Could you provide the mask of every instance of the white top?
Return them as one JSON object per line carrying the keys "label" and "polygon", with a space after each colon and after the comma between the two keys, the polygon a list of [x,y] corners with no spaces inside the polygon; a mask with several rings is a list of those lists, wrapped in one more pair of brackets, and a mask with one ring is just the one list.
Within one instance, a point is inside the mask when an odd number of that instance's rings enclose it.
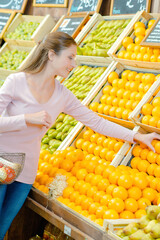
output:
{"label": "white top", "polygon": [[24,72],[9,75],[4,84],[0,89],[0,115],[1,113],[0,122],[0,152],[22,152],[26,154],[25,162],[23,170],[17,179],[17,181],[30,184],[33,184],[36,175],[38,164],[40,150],[41,140],[47,130],[45,127],[31,126],[27,126],[25,121],[24,114],[35,113],[44,110],[50,114],[52,121],[50,128],[60,113],[63,112],[72,116],[76,119],[97,132],[108,136],[123,139],[127,141],[133,142],[134,132],[100,117],[95,113],[83,105],[81,103],[67,88],[55,80],[55,88],[52,96],[45,104],[39,104],[32,94],[29,88],[26,80],[26,76]]}

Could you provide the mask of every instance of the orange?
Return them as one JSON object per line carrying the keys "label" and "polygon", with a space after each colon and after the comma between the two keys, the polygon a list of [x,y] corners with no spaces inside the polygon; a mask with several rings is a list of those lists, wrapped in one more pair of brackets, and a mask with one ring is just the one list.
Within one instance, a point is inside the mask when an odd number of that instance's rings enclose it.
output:
{"label": "orange", "polygon": [[88,161],[87,165],[85,167],[88,173],[94,173],[95,169],[97,165],[97,163],[95,161],[91,160],[92,161]]}
{"label": "orange", "polygon": [[146,52],[143,56],[143,61],[150,61],[150,59],[151,55],[147,53]]}
{"label": "orange", "polygon": [[97,112],[97,107],[98,109],[99,103],[97,102],[92,102],[89,106],[89,108],[93,111]]}
{"label": "orange", "polygon": [[100,157],[104,159],[106,155],[107,151],[108,153],[108,148],[103,148],[100,152]]}
{"label": "orange", "polygon": [[145,176],[141,173],[137,173],[133,178],[133,185],[139,187],[141,189],[145,189],[147,187],[148,183],[146,176]]}
{"label": "orange", "polygon": [[117,97],[119,98],[123,98],[123,95],[125,91],[125,89],[119,89],[117,92]]}
{"label": "orange", "polygon": [[97,186],[99,191],[106,191],[106,189],[109,185],[110,184],[108,180],[109,179],[101,179],[98,184]]}
{"label": "orange", "polygon": [[126,52],[124,55],[124,59],[126,59],[130,60],[131,58],[133,53],[131,52]]}
{"label": "orange", "polygon": [[124,210],[126,211],[121,212],[120,214],[120,218],[125,219],[134,219],[135,217],[134,213],[133,213],[130,211]]}
{"label": "orange", "polygon": [[153,106],[151,104],[147,103],[145,104],[144,104],[141,110],[142,114],[145,115],[151,115],[152,114]]}
{"label": "orange", "polygon": [[157,164],[153,163],[152,165],[151,163],[147,169],[147,173],[151,176],[155,175],[154,174],[154,171],[157,166]]}
{"label": "orange", "polygon": [[76,178],[79,180],[84,180],[88,173],[86,169],[79,169],[76,174]]}
{"label": "orange", "polygon": [[142,160],[138,162],[137,169],[141,172],[147,172],[147,168],[149,167],[150,163],[146,160]]}
{"label": "orange", "polygon": [[106,160],[111,162],[114,158],[116,154],[115,152],[111,150],[112,151],[108,151],[105,156],[105,158]]}
{"label": "orange", "polygon": [[157,166],[154,170],[154,175],[155,177],[160,178],[160,166]]}
{"label": "orange", "polygon": [[151,55],[150,60],[150,62],[157,62],[157,56],[155,55]]}
{"label": "orange", "polygon": [[103,170],[104,172],[105,166],[102,164],[100,164],[96,166],[95,170],[95,174],[99,175],[103,175]]}
{"label": "orange", "polygon": [[152,110],[152,115],[157,117],[160,118],[160,111],[159,113],[160,109],[160,106],[155,106]]}
{"label": "orange", "polygon": [[144,117],[143,115],[141,122],[144,124],[149,125],[149,120],[151,119],[151,115],[145,115]]}
{"label": "orange", "polygon": [[44,163],[45,162],[49,162],[49,160],[52,155],[49,153],[45,154],[45,156],[43,158]]}
{"label": "orange", "polygon": [[[107,103],[106,102],[106,100],[109,95],[107,94],[103,95],[102,96],[100,99],[100,102],[103,104]],[[97,105],[97,107],[98,107],[98,106]]]}
{"label": "orange", "polygon": [[90,141],[84,141],[82,144],[82,149],[83,151],[87,151],[90,144]]}
{"label": "orange", "polygon": [[121,173],[117,171],[113,172],[109,175],[109,179],[108,177],[110,183],[113,184],[117,184],[119,179],[121,175]]}
{"label": "orange", "polygon": [[138,208],[142,209],[146,209],[146,207],[151,205],[151,202],[146,198],[140,198],[140,200],[139,198],[137,202],[138,204]]}
{"label": "orange", "polygon": [[159,155],[160,153],[160,141],[158,141],[155,145],[155,150]]}
{"label": "orange", "polygon": [[103,148],[102,146],[98,146],[96,145],[94,149],[94,155],[96,156],[100,156],[100,153]]}
{"label": "orange", "polygon": [[88,190],[86,195],[88,196],[86,197],[90,197],[93,198],[94,194],[98,191],[98,188],[95,186],[91,186]]}
{"label": "orange", "polygon": [[97,112],[99,113],[103,113],[103,110],[105,106],[105,104],[99,104],[99,106],[97,108]]}
{"label": "orange", "polygon": [[74,185],[77,181],[76,177],[72,176],[67,179],[68,186],[73,187]]}
{"label": "orange", "polygon": [[141,189],[137,187],[134,186],[128,189],[128,197],[131,198],[135,199],[136,200],[140,199],[142,195]]}
{"label": "orange", "polygon": [[114,98],[112,102],[112,106],[118,106],[119,100],[119,98]]}
{"label": "orange", "polygon": [[132,187],[133,182],[132,178],[128,175],[122,174],[124,175],[121,175],[118,179],[118,185],[123,187],[127,189],[131,187]]}
{"label": "orange", "polygon": [[115,187],[116,189],[117,185],[113,184],[111,184],[107,187],[106,192],[107,194],[112,195],[112,193]]}
{"label": "orange", "polygon": [[122,72],[121,77],[123,79],[129,80],[128,79],[128,74],[132,71],[130,70],[126,70]]}
{"label": "orange", "polygon": [[96,144],[97,143],[99,145],[103,146],[103,143],[106,138],[105,136],[102,136],[98,137]]}
{"label": "orange", "polygon": [[125,107],[126,109],[130,109],[131,111],[132,107],[132,106],[135,101],[133,100],[127,100]]}
{"label": "orange", "polygon": [[108,75],[108,79],[107,77],[109,83],[112,83],[114,79],[115,79],[119,78],[119,76],[117,72],[114,71],[112,72]]}
{"label": "orange", "polygon": [[87,197],[84,195],[80,195],[76,197],[78,198],[75,199],[75,205],[79,205],[77,206],[81,205],[82,201],[84,201]]}
{"label": "orange", "polygon": [[115,171],[115,167],[111,165],[107,166],[103,172],[103,176],[104,178],[108,178],[111,173]]}
{"label": "orange", "polygon": [[133,39],[130,37],[125,37],[122,42],[123,47],[126,48],[127,48],[127,46],[131,43],[133,43]]}
{"label": "orange", "polygon": [[119,214],[113,209],[109,209],[107,210],[106,210],[103,216],[103,219],[119,219]]}
{"label": "orange", "polygon": [[44,149],[41,149],[40,152],[39,158],[43,160],[45,155],[49,154],[49,151]]}
{"label": "orange", "polygon": [[78,191],[73,191],[70,195],[70,200],[71,202],[75,202],[76,198],[80,197],[78,196],[80,195]]}
{"label": "orange", "polygon": [[112,106],[110,105],[106,105],[103,109],[103,114],[108,115],[109,115],[109,111]]}
{"label": "orange", "polygon": [[113,197],[116,198],[118,197],[119,198],[123,200],[124,200],[128,197],[128,193],[126,189],[124,187],[120,186],[116,187],[115,187],[112,192]]}
{"label": "orange", "polygon": [[100,206],[100,204],[96,202],[97,203],[93,202],[89,207],[88,211],[90,215],[91,214],[95,214],[97,210]]}
{"label": "orange", "polygon": [[97,210],[96,211],[96,217],[99,218],[103,218],[104,213],[107,209],[108,210],[107,206],[99,206]]}
{"label": "orange", "polygon": [[95,221],[96,219],[96,215],[94,214],[90,214],[90,216],[89,214],[87,218],[91,220],[91,221]]}
{"label": "orange", "polygon": [[105,192],[103,191],[97,191],[94,196],[93,199],[95,202],[100,202],[100,200],[105,194]]}
{"label": "orange", "polygon": [[112,196],[110,194],[106,194],[102,196],[100,200],[100,204],[106,206],[108,206],[108,204],[112,198]]}
{"label": "orange", "polygon": [[153,107],[160,106],[160,97],[155,97],[152,102]]}
{"label": "orange", "polygon": [[145,215],[146,215],[146,211],[144,209],[140,209],[135,212],[135,216],[136,218],[140,218]]}
{"label": "orange", "polygon": [[118,198],[113,198],[113,200],[112,198],[108,204],[108,208],[111,209],[113,209],[117,212],[119,213],[123,211],[125,207],[124,201],[122,199]]}
{"label": "orange", "polygon": [[112,82],[112,86],[114,87],[118,87],[118,85],[119,79],[114,79]]}
{"label": "orange", "polygon": [[80,188],[79,190],[80,194],[85,195],[86,195],[86,194],[88,190],[91,186],[90,183],[84,183]]}
{"label": "orange", "polygon": [[138,27],[134,30],[136,31],[134,32],[136,37],[139,36],[145,36],[145,28],[143,27]]}
{"label": "orange", "polygon": [[49,189],[47,188],[49,187],[47,187],[42,184],[41,186],[40,184],[37,188],[41,191],[46,194],[48,194]]}
{"label": "orange", "polygon": [[139,157],[142,150],[140,146],[139,145],[135,145],[135,147],[133,149],[132,153],[135,157]]}
{"label": "orange", "polygon": [[124,203],[125,203],[125,210],[131,211],[132,212],[136,212],[138,209],[138,204],[136,200],[132,198],[127,198],[129,199],[126,199]]}
{"label": "orange", "polygon": [[102,90],[103,94],[110,94],[110,89],[111,91],[112,87],[111,85],[108,85],[104,87],[103,88]]}
{"label": "orange", "polygon": [[[140,52],[140,45],[138,44],[136,44],[134,48],[134,53],[135,51],[136,55]],[[137,58],[137,57],[136,56],[136,58]]]}
{"label": "orange", "polygon": [[93,173],[91,173],[87,174],[87,176],[85,178],[85,182],[89,182],[89,184],[94,175]]}
{"label": "orange", "polygon": [[143,198],[145,198],[149,200],[151,203],[156,197],[156,190],[155,190],[151,188],[147,188],[143,190]]}
{"label": "orange", "polygon": [[125,105],[127,101],[127,99],[120,99],[119,102],[119,107],[123,107],[121,108],[125,107]]}
{"label": "orange", "polygon": [[103,219],[99,218],[94,221],[94,222],[99,225],[102,226],[103,226]]}
{"label": "orange", "polygon": [[122,112],[124,111],[124,108],[120,107],[118,107],[115,111],[115,117],[120,118],[121,120],[122,116]]}
{"label": "orange", "polygon": [[92,179],[91,180],[90,184],[93,186],[97,186],[100,180],[102,180],[102,176],[100,175],[94,175]]}
{"label": "orange", "polygon": [[80,187],[85,183],[83,180],[81,180],[77,181],[74,185],[74,189],[77,191],[79,191]]}
{"label": "orange", "polygon": [[123,78],[121,78],[120,80],[119,78],[118,85],[117,87],[120,88],[125,88],[125,83],[126,85],[127,80]]}
{"label": "orange", "polygon": [[138,73],[134,71],[130,71],[130,73],[128,75],[128,80],[131,81],[135,81],[135,78],[137,74]]}
{"label": "orange", "polygon": [[88,147],[87,152],[93,155],[94,151],[94,150],[96,147],[97,146],[96,143],[90,143]]}
{"label": "orange", "polygon": [[60,166],[62,166],[60,167],[68,172],[71,171],[72,167],[73,169],[73,164],[72,160],[66,159],[62,162],[61,162]]}
{"label": "orange", "polygon": [[134,39],[135,43],[136,44],[140,44],[141,42],[144,38],[143,36],[138,36]]}
{"label": "orange", "polygon": [[98,138],[100,137],[100,134],[96,133],[92,134],[92,136],[90,138],[90,140],[92,143],[96,143]]}
{"label": "orange", "polygon": [[140,27],[145,28],[145,24],[143,22],[139,21],[135,23],[134,26],[134,31],[135,29]]}
{"label": "orange", "polygon": [[155,22],[155,19],[152,19],[148,21],[148,28],[151,28]]}
{"label": "orange", "polygon": [[114,149],[114,145],[118,142],[114,139],[111,139],[108,143],[108,148],[109,150],[113,150]]}
{"label": "orange", "polygon": [[88,217],[89,215],[87,210],[83,210],[81,213],[83,216]]}
{"label": "orange", "polygon": [[143,56],[145,56],[141,53],[137,53],[136,60],[139,61],[143,61]]}
{"label": "orange", "polygon": [[122,50],[120,51],[119,51],[117,56],[119,57],[117,58],[124,58],[124,53],[125,55],[126,51]]}
{"label": "orange", "polygon": [[82,144],[84,143],[84,139],[80,138],[76,141],[76,148],[81,149],[82,149]]}
{"label": "orange", "polygon": [[157,56],[160,55],[160,50],[155,48],[153,50],[153,54]]}
{"label": "orange", "polygon": [[72,193],[74,192],[74,188],[72,187],[66,187],[63,191],[63,197],[65,198],[69,198]]}
{"label": "orange", "polygon": [[154,151],[149,151],[148,155],[147,156],[147,160],[151,163],[156,163],[156,160],[158,156],[158,154],[153,152]]}
{"label": "orange", "polygon": [[109,109],[109,114],[111,117],[115,117],[115,113],[116,107],[114,106]]}
{"label": "orange", "polygon": [[149,125],[155,127],[157,127],[157,123],[159,119],[158,117],[154,116],[150,118],[149,121]]}
{"label": "orange", "polygon": [[89,141],[90,141],[90,138],[91,136],[94,132],[91,130],[86,130],[83,134],[83,139]]}
{"label": "orange", "polygon": [[153,202],[154,205],[159,205],[160,203],[160,193],[158,193],[157,192],[156,197]]}
{"label": "orange", "polygon": [[134,43],[130,43],[130,45],[129,43],[126,49],[129,53],[129,51],[133,52],[134,50],[135,43],[134,45]]}
{"label": "orange", "polygon": [[134,157],[133,159],[132,157],[131,164],[132,169],[133,168],[137,168],[138,162],[142,159],[139,157]]}
{"label": "orange", "polygon": [[113,149],[115,153],[116,152],[117,153],[121,148],[123,146],[123,142],[116,142]]}
{"label": "orange", "polygon": [[160,164],[160,156],[159,154],[156,160],[156,162],[159,166]]}

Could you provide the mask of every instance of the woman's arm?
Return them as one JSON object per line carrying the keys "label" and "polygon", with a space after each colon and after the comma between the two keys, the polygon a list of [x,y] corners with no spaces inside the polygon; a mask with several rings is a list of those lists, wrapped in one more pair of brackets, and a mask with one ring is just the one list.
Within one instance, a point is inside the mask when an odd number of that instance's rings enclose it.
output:
{"label": "woman's arm", "polygon": [[93,130],[101,134],[108,136],[125,140],[131,142],[138,141],[142,142],[147,145],[147,146],[153,150],[154,150],[153,146],[151,144],[152,140],[156,138],[160,139],[159,135],[155,133],[149,134],[143,134],[137,133],[133,131],[105,119],[99,116],[94,112],[83,105],[81,103],[69,90],[64,87],[64,93],[63,91],[64,99],[64,103],[65,107],[64,108],[64,112],[72,116],[85,125],[89,127]]}
{"label": "woman's arm", "polygon": [[[8,76],[2,87],[0,89],[0,116],[5,109],[6,109],[10,102],[14,99],[15,83],[14,79],[14,75],[13,74],[9,76]],[[26,128],[26,124],[24,114],[22,114],[20,115],[8,117],[0,117],[0,133],[20,130]]]}

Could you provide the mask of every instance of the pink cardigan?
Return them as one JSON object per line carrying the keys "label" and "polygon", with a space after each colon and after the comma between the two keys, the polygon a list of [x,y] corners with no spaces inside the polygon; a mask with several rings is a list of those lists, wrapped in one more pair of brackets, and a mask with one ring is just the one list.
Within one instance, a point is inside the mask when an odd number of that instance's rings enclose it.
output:
{"label": "pink cardigan", "polygon": [[54,123],[58,115],[62,112],[70,115],[95,131],[101,134],[126,140],[126,141],[133,142],[134,132],[130,130],[99,117],[97,114],[85,107],[66,87],[62,85],[55,79],[55,90],[49,101],[43,104],[38,103],[30,91],[26,80],[25,73],[21,72],[19,73],[11,74],[6,80],[4,84],[0,89],[0,152],[24,152],[26,155],[24,167],[22,172],[17,179],[17,181],[29,184],[33,184],[36,175],[38,164],[41,140],[47,129],[43,127],[31,126],[27,126],[25,121],[24,114],[38,112],[44,110],[48,112],[52,119],[52,124]]}

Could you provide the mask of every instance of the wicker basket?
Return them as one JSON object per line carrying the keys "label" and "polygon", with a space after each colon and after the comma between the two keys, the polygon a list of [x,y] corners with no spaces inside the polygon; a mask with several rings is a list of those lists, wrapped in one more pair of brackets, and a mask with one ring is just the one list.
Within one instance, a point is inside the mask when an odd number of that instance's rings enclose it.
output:
{"label": "wicker basket", "polygon": [[5,153],[1,152],[0,155],[0,184],[9,184],[13,182],[19,175],[22,170],[24,165],[25,155],[24,153]]}

